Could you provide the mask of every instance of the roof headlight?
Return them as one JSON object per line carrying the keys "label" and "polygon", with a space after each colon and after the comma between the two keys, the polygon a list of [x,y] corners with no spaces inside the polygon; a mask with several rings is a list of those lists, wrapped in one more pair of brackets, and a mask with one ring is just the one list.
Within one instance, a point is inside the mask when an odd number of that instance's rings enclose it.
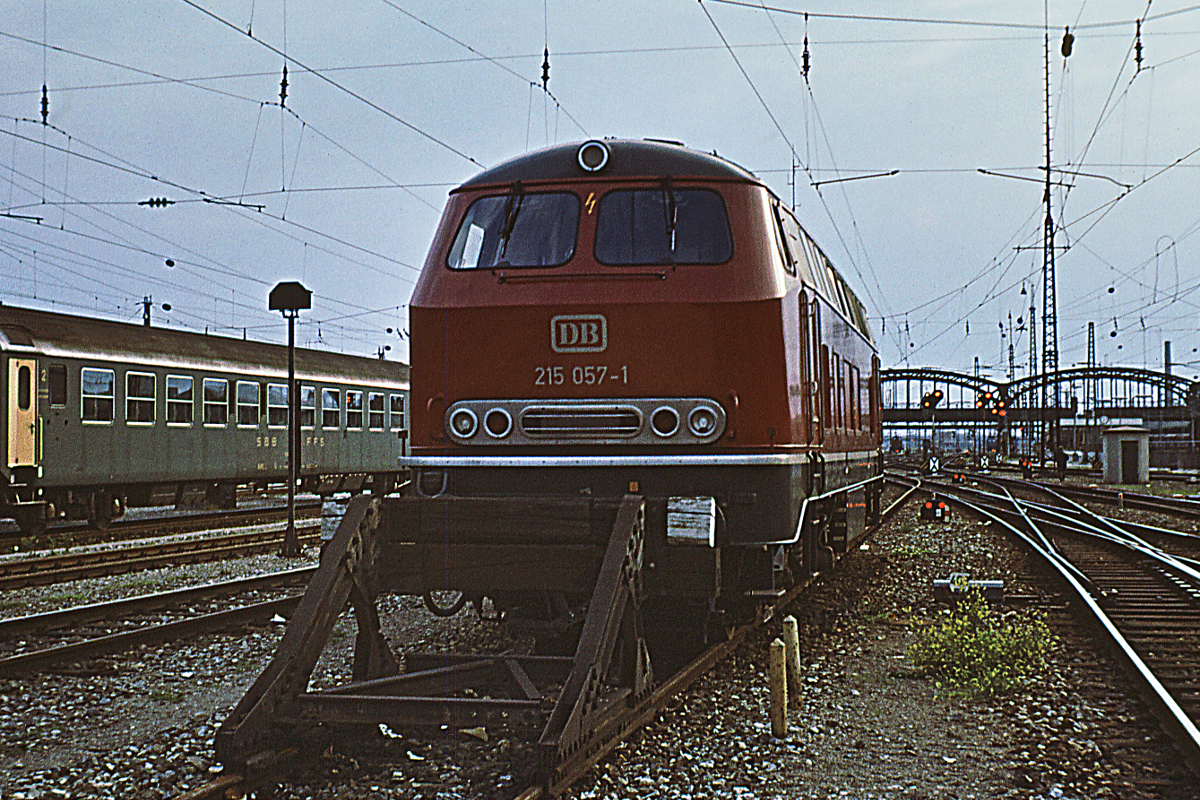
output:
{"label": "roof headlight", "polygon": [[603,169],[606,165],[609,158],[609,148],[600,140],[590,140],[579,147],[577,154],[577,160],[580,166],[584,171],[594,173]]}

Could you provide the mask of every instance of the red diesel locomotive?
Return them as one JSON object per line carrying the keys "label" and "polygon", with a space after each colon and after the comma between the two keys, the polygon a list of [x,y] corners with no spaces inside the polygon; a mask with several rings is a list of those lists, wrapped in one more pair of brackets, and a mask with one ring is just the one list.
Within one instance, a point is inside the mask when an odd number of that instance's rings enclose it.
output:
{"label": "red diesel locomotive", "polygon": [[[658,518],[647,520],[649,558],[676,548],[708,549],[707,576],[661,576],[648,591],[708,600],[710,609],[731,598],[766,597],[822,566],[863,532],[866,516],[879,509],[880,471],[879,362],[861,303],[786,206],[755,176],[727,160],[665,141],[595,140],[536,151],[485,171],[452,192],[411,301],[412,352],[411,455],[400,462],[414,471],[416,491],[423,496],[558,496],[608,498],[634,493],[657,502]],[[700,562],[663,558],[660,565]]]}

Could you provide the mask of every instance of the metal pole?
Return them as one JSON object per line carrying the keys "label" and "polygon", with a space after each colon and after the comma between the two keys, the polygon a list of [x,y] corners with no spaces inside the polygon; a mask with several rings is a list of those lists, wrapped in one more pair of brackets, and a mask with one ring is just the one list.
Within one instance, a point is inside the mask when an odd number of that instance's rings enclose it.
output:
{"label": "metal pole", "polygon": [[297,311],[288,314],[288,403],[289,407],[288,434],[288,522],[281,556],[286,557],[299,557],[300,551],[295,525],[295,494],[297,474],[296,463],[296,441],[298,402],[295,379],[294,332],[294,324]]}

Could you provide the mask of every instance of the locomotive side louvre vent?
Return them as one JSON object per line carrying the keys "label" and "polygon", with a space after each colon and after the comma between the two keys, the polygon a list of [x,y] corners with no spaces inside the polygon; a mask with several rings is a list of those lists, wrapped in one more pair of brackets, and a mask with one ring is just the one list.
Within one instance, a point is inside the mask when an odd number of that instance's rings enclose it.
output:
{"label": "locomotive side louvre vent", "polygon": [[638,409],[631,406],[605,405],[577,405],[533,406],[525,409],[520,416],[520,427],[529,438],[550,439],[585,437],[616,438],[631,438],[638,434],[642,426],[642,417]]}

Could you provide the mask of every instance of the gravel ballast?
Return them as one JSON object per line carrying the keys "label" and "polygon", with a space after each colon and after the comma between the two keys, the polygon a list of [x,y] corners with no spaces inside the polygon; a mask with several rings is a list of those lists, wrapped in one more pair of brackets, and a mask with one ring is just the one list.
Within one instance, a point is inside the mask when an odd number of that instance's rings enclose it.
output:
{"label": "gravel ballast", "polygon": [[[1200,780],[1183,769],[1171,744],[1113,666],[1082,646],[1064,601],[1037,572],[1029,556],[988,525],[954,515],[948,523],[918,521],[913,507],[903,510],[872,539],[812,585],[789,612],[798,619],[804,651],[802,706],[791,712],[786,737],[772,737],[768,716],[767,647],[780,630],[778,620],[683,695],[649,728],[621,747],[568,794],[574,798],[1080,798],[1200,799]],[[93,661],[69,673],[0,681],[0,796],[4,798],[171,798],[220,775],[211,744],[216,729],[269,660],[282,634],[282,623],[235,634],[219,634]],[[279,798],[405,798],[512,797],[521,787],[534,753],[513,731],[498,727],[482,731],[424,730],[376,732],[354,749],[334,743],[304,780],[279,788]],[[944,612],[933,596],[932,581],[954,572],[1004,581],[1006,591],[1047,610],[1047,621],[1058,640],[1047,667],[1025,691],[977,702],[946,697],[915,672],[906,654],[918,628]],[[52,607],[56,596],[76,598],[59,606],[301,565],[297,561],[264,556],[212,565],[171,569],[120,577],[11,593],[4,616]],[[397,652],[433,649],[477,650],[513,645],[495,625],[465,612],[445,623],[428,615],[414,598],[387,598],[382,602],[385,633]],[[332,681],[355,638],[352,615],[340,621],[314,681]]]}

